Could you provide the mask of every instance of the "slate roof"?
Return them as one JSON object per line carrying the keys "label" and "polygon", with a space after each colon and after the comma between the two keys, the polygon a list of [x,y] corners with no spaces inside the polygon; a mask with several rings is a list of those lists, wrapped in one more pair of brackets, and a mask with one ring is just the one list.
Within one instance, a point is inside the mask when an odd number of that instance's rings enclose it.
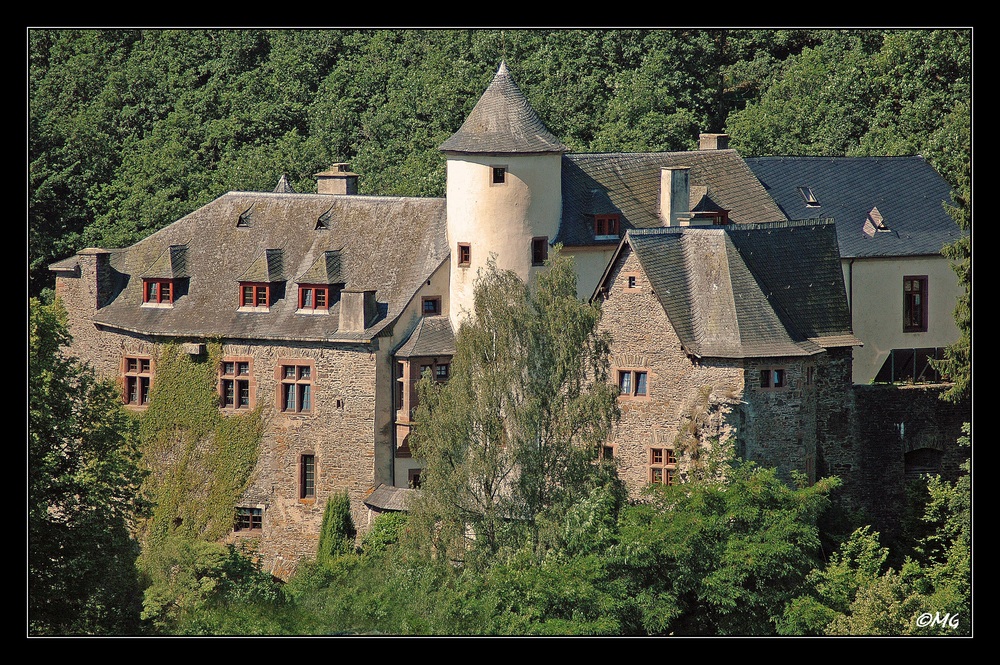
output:
{"label": "slate roof", "polygon": [[448,152],[481,153],[499,154],[506,153],[540,153],[565,152],[569,149],[546,128],[511,77],[505,63],[501,63],[496,75],[459,130],[443,143],[439,149]]}
{"label": "slate roof", "polygon": [[419,494],[419,490],[407,488],[395,487],[383,484],[381,484],[364,499],[364,503],[370,507],[382,511],[406,511],[410,500]]}
{"label": "slate roof", "polygon": [[690,203],[692,209],[725,209],[730,211],[729,218],[733,223],[753,223],[783,221],[788,219],[767,193],[735,149],[653,153],[608,153],[564,155],[562,159],[562,187],[563,209],[560,229],[554,241],[569,246],[605,244],[594,240],[593,215],[610,212],[621,213],[621,230],[662,227],[663,223],[659,216],[661,167],[690,166],[689,181],[691,190]]}
{"label": "slate roof", "polygon": [[[314,341],[363,341],[386,331],[427,278],[447,259],[445,199],[247,192],[229,192],[127,249],[111,250],[111,266],[117,273],[117,293],[112,302],[97,312],[94,323],[151,335]],[[329,314],[297,314],[297,283],[344,283],[348,289],[374,289],[380,315],[366,331],[353,333],[338,332],[340,302],[333,303]],[[177,256],[177,247],[184,247],[184,270],[189,279],[171,308],[141,307],[142,276],[161,273],[166,257]],[[266,312],[238,312],[239,280],[273,282],[271,291],[279,296]],[[329,229],[316,229],[318,217],[325,215],[330,219]],[[251,209],[249,226],[238,227],[238,219]],[[72,269],[72,259],[53,264],[58,269]]]}
{"label": "slate roof", "polygon": [[405,358],[450,355],[456,354],[455,339],[450,317],[446,316],[424,316],[419,319],[413,331],[409,337],[394,354],[398,357]]}
{"label": "slate roof", "polygon": [[826,347],[860,345],[851,328],[833,221],[818,220],[706,227],[666,227],[628,231],[617,252],[628,246],[635,252],[658,298],[687,353],[702,357],[739,358],[813,355]]}
{"label": "slate roof", "polygon": [[[960,238],[962,233],[943,206],[952,202],[950,186],[921,156],[897,157],[765,157],[747,158],[746,163],[790,219],[831,218],[836,222],[841,256],[846,258],[931,255],[940,253],[941,247]],[[798,187],[810,187],[820,205],[808,207]],[[888,231],[875,231],[879,216]]]}

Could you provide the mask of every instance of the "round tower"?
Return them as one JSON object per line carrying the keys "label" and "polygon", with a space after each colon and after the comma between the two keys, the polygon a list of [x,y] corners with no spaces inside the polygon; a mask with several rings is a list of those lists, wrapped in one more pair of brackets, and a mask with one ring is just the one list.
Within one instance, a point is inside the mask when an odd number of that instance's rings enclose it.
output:
{"label": "round tower", "polygon": [[447,233],[451,256],[450,291],[450,316],[456,331],[462,318],[473,310],[473,285],[478,271],[493,255],[499,268],[513,270],[527,282],[547,258],[551,243],[558,232],[561,214],[561,157],[569,149],[546,129],[510,76],[505,63],[501,64],[493,80],[460,129],[440,146],[447,158]]}

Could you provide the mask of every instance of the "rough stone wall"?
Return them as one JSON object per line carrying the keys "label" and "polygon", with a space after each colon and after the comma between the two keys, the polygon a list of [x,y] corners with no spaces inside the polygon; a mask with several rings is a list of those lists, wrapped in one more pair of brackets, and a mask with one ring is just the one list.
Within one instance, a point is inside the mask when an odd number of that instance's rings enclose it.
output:
{"label": "rough stone wall", "polygon": [[[765,466],[777,468],[780,477],[790,482],[792,471],[804,472],[815,480],[815,461],[817,454],[817,386],[807,380],[808,368],[816,368],[817,357],[781,357],[761,359],[747,359],[746,389],[743,397],[747,418],[738,439],[740,456]],[[779,388],[761,387],[761,371],[783,370],[786,385]]]}
{"label": "rough stone wall", "polygon": [[[356,526],[362,531],[368,520],[364,499],[375,487],[375,451],[381,440],[376,430],[376,400],[378,364],[386,358],[368,345],[245,343],[223,340],[222,357],[250,358],[252,365],[252,405],[262,405],[265,427],[260,456],[249,486],[238,505],[263,508],[263,529],[250,535],[257,543],[264,567],[280,577],[289,577],[300,558],[315,554],[326,499],[333,493],[347,490]],[[119,379],[125,353],[152,357],[152,386],[156,384],[156,360],[164,340],[100,329],[88,321],[93,314],[92,281],[84,270],[79,278],[58,277],[56,292],[69,311],[73,343],[69,352],[90,363],[100,376]],[[313,367],[312,411],[308,414],[288,414],[280,412],[279,366],[302,363]],[[316,456],[315,499],[299,499],[299,466],[302,453]],[[391,390],[389,368],[381,372],[384,392]],[[391,433],[384,433],[385,445],[391,445]]]}
{"label": "rough stone wall", "polygon": [[957,446],[963,422],[971,422],[971,408],[968,403],[956,404],[940,400],[939,396],[948,386],[932,385],[889,386],[856,385],[854,389],[856,398],[858,431],[857,442],[858,458],[864,462],[859,465],[850,494],[854,501],[865,510],[875,528],[888,538],[897,535],[905,503],[907,477],[905,460],[908,452],[924,449],[939,451],[942,477],[953,482],[960,474],[960,465],[969,457],[970,449]]}

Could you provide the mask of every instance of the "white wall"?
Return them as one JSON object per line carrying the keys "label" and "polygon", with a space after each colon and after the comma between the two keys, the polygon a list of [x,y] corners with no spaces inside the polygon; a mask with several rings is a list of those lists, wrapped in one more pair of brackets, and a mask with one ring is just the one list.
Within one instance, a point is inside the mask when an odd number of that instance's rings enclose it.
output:
{"label": "white wall", "polygon": [[[942,347],[954,343],[960,336],[954,317],[954,310],[962,290],[947,258],[939,255],[911,257],[843,260],[842,264],[852,315],[853,332],[865,345],[854,349],[853,376],[855,383],[866,384],[872,381],[892,349]],[[903,332],[903,276],[925,276],[928,280],[927,300],[928,306],[928,323],[926,332]]]}

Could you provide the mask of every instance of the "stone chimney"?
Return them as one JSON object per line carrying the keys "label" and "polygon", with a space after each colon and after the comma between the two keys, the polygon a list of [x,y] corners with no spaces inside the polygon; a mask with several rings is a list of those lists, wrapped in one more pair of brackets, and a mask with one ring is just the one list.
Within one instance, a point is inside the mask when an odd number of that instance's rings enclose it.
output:
{"label": "stone chimney", "polygon": [[690,194],[689,177],[690,167],[683,166],[661,168],[659,217],[665,226],[687,226],[690,219]]}
{"label": "stone chimney", "polygon": [[87,248],[78,252],[80,275],[82,279],[81,285],[89,297],[88,300],[95,310],[99,309],[105,306],[111,301],[114,288],[110,260],[111,252],[98,248]]}
{"label": "stone chimney", "polygon": [[357,194],[357,186],[358,174],[351,172],[348,163],[338,163],[332,165],[328,170],[314,174],[317,180],[317,193],[322,194],[329,194],[352,195]]}
{"label": "stone chimney", "polygon": [[375,290],[341,290],[340,300],[339,332],[361,332],[368,328],[375,320],[378,314],[378,309],[375,297]]}
{"label": "stone chimney", "polygon": [[723,150],[728,149],[728,134],[720,133],[701,133],[699,136],[699,150]]}

